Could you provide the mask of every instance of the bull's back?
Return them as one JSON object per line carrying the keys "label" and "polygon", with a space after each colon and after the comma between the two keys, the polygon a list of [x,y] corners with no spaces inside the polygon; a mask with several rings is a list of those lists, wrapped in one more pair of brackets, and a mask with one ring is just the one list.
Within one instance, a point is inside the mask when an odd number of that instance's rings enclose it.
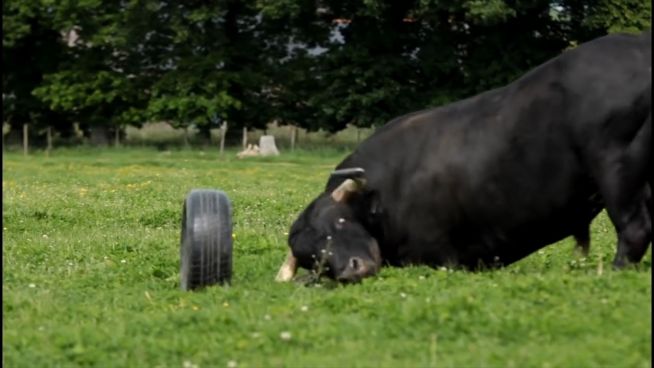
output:
{"label": "bull's back", "polygon": [[[590,175],[584,158],[585,140],[596,135],[597,124],[605,124],[611,113],[620,109],[618,100],[587,112],[588,106],[600,104],[611,92],[583,89],[582,85],[622,86],[622,93],[634,95],[646,89],[641,82],[628,85],[613,78],[603,82],[598,70],[584,69],[584,62],[598,52],[592,46],[551,60],[507,86],[444,107],[422,111],[397,119],[362,143],[344,165],[365,167],[370,187],[378,192],[385,210],[384,248],[392,250],[395,263],[410,262],[439,264],[454,263],[475,266],[477,261],[511,263],[546,245],[568,236],[589,223],[603,205],[597,198],[597,187]],[[620,76],[643,73],[638,62],[620,66],[610,59],[605,67],[614,68],[613,73]],[[617,47],[622,50],[638,50],[643,45],[629,45]]]}

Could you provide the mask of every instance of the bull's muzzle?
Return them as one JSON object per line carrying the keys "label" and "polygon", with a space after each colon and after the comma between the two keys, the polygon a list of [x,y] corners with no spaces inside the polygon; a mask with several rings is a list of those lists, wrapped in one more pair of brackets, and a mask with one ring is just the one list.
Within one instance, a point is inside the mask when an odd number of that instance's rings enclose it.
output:
{"label": "bull's muzzle", "polygon": [[348,262],[345,268],[341,273],[336,276],[336,279],[341,282],[357,282],[366,277],[371,276],[378,272],[379,267],[377,263],[372,260],[368,260],[358,257],[351,257]]}

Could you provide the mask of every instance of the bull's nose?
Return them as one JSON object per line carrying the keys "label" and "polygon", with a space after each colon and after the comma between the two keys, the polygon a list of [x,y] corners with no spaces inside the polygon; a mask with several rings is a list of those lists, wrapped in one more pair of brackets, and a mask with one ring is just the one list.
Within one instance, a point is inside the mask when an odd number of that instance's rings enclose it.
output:
{"label": "bull's nose", "polygon": [[337,280],[346,282],[357,281],[365,277],[373,275],[377,272],[377,266],[375,262],[370,260],[365,260],[359,257],[351,257],[348,262],[344,270],[338,275]]}

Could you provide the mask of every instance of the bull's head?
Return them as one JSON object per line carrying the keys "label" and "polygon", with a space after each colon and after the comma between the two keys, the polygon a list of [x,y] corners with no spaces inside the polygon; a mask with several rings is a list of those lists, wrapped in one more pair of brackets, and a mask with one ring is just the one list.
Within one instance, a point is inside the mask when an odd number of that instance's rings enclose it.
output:
{"label": "bull's head", "polygon": [[377,242],[364,227],[363,221],[366,211],[362,208],[366,191],[366,182],[363,169],[336,170],[331,176],[345,179],[333,190],[327,191],[314,200],[300,215],[291,228],[288,241],[290,248],[286,261],[280,269],[276,281],[291,281],[298,267],[304,268],[343,282],[355,282],[376,273],[381,265],[380,249]]}

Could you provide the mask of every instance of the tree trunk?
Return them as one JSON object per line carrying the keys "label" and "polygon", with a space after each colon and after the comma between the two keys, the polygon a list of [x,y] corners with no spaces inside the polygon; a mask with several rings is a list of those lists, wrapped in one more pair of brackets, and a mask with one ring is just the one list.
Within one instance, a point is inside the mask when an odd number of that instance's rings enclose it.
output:
{"label": "tree trunk", "polygon": [[206,124],[204,124],[198,127],[197,126],[198,130],[197,138],[198,136],[200,142],[203,147],[206,147],[211,145],[211,130],[210,125]]}
{"label": "tree trunk", "polygon": [[295,150],[295,146],[297,135],[297,128],[294,124],[291,128],[291,140],[290,138],[291,151],[293,151]]}
{"label": "tree trunk", "polygon": [[90,137],[92,145],[97,146],[104,147],[109,145],[111,138],[109,130],[106,125],[95,125],[90,128],[91,137]]}
{"label": "tree trunk", "polygon": [[23,147],[24,155],[28,155],[28,146],[29,142],[28,135],[28,124],[24,123],[26,124],[23,124]]}
{"label": "tree trunk", "polygon": [[243,133],[242,144],[244,150],[247,146],[247,127],[244,126],[243,129]]}
{"label": "tree trunk", "polygon": [[47,156],[49,156],[53,146],[52,141],[52,127],[48,125],[46,133],[47,139],[47,148],[46,152]]}
{"label": "tree trunk", "polygon": [[221,126],[221,130],[220,149],[220,155],[223,156],[224,152],[224,146],[226,133],[228,128],[227,126],[227,122],[225,121]]}
{"label": "tree trunk", "polygon": [[357,138],[356,140],[357,146],[360,142],[360,132],[361,130],[358,126],[357,128]]}

